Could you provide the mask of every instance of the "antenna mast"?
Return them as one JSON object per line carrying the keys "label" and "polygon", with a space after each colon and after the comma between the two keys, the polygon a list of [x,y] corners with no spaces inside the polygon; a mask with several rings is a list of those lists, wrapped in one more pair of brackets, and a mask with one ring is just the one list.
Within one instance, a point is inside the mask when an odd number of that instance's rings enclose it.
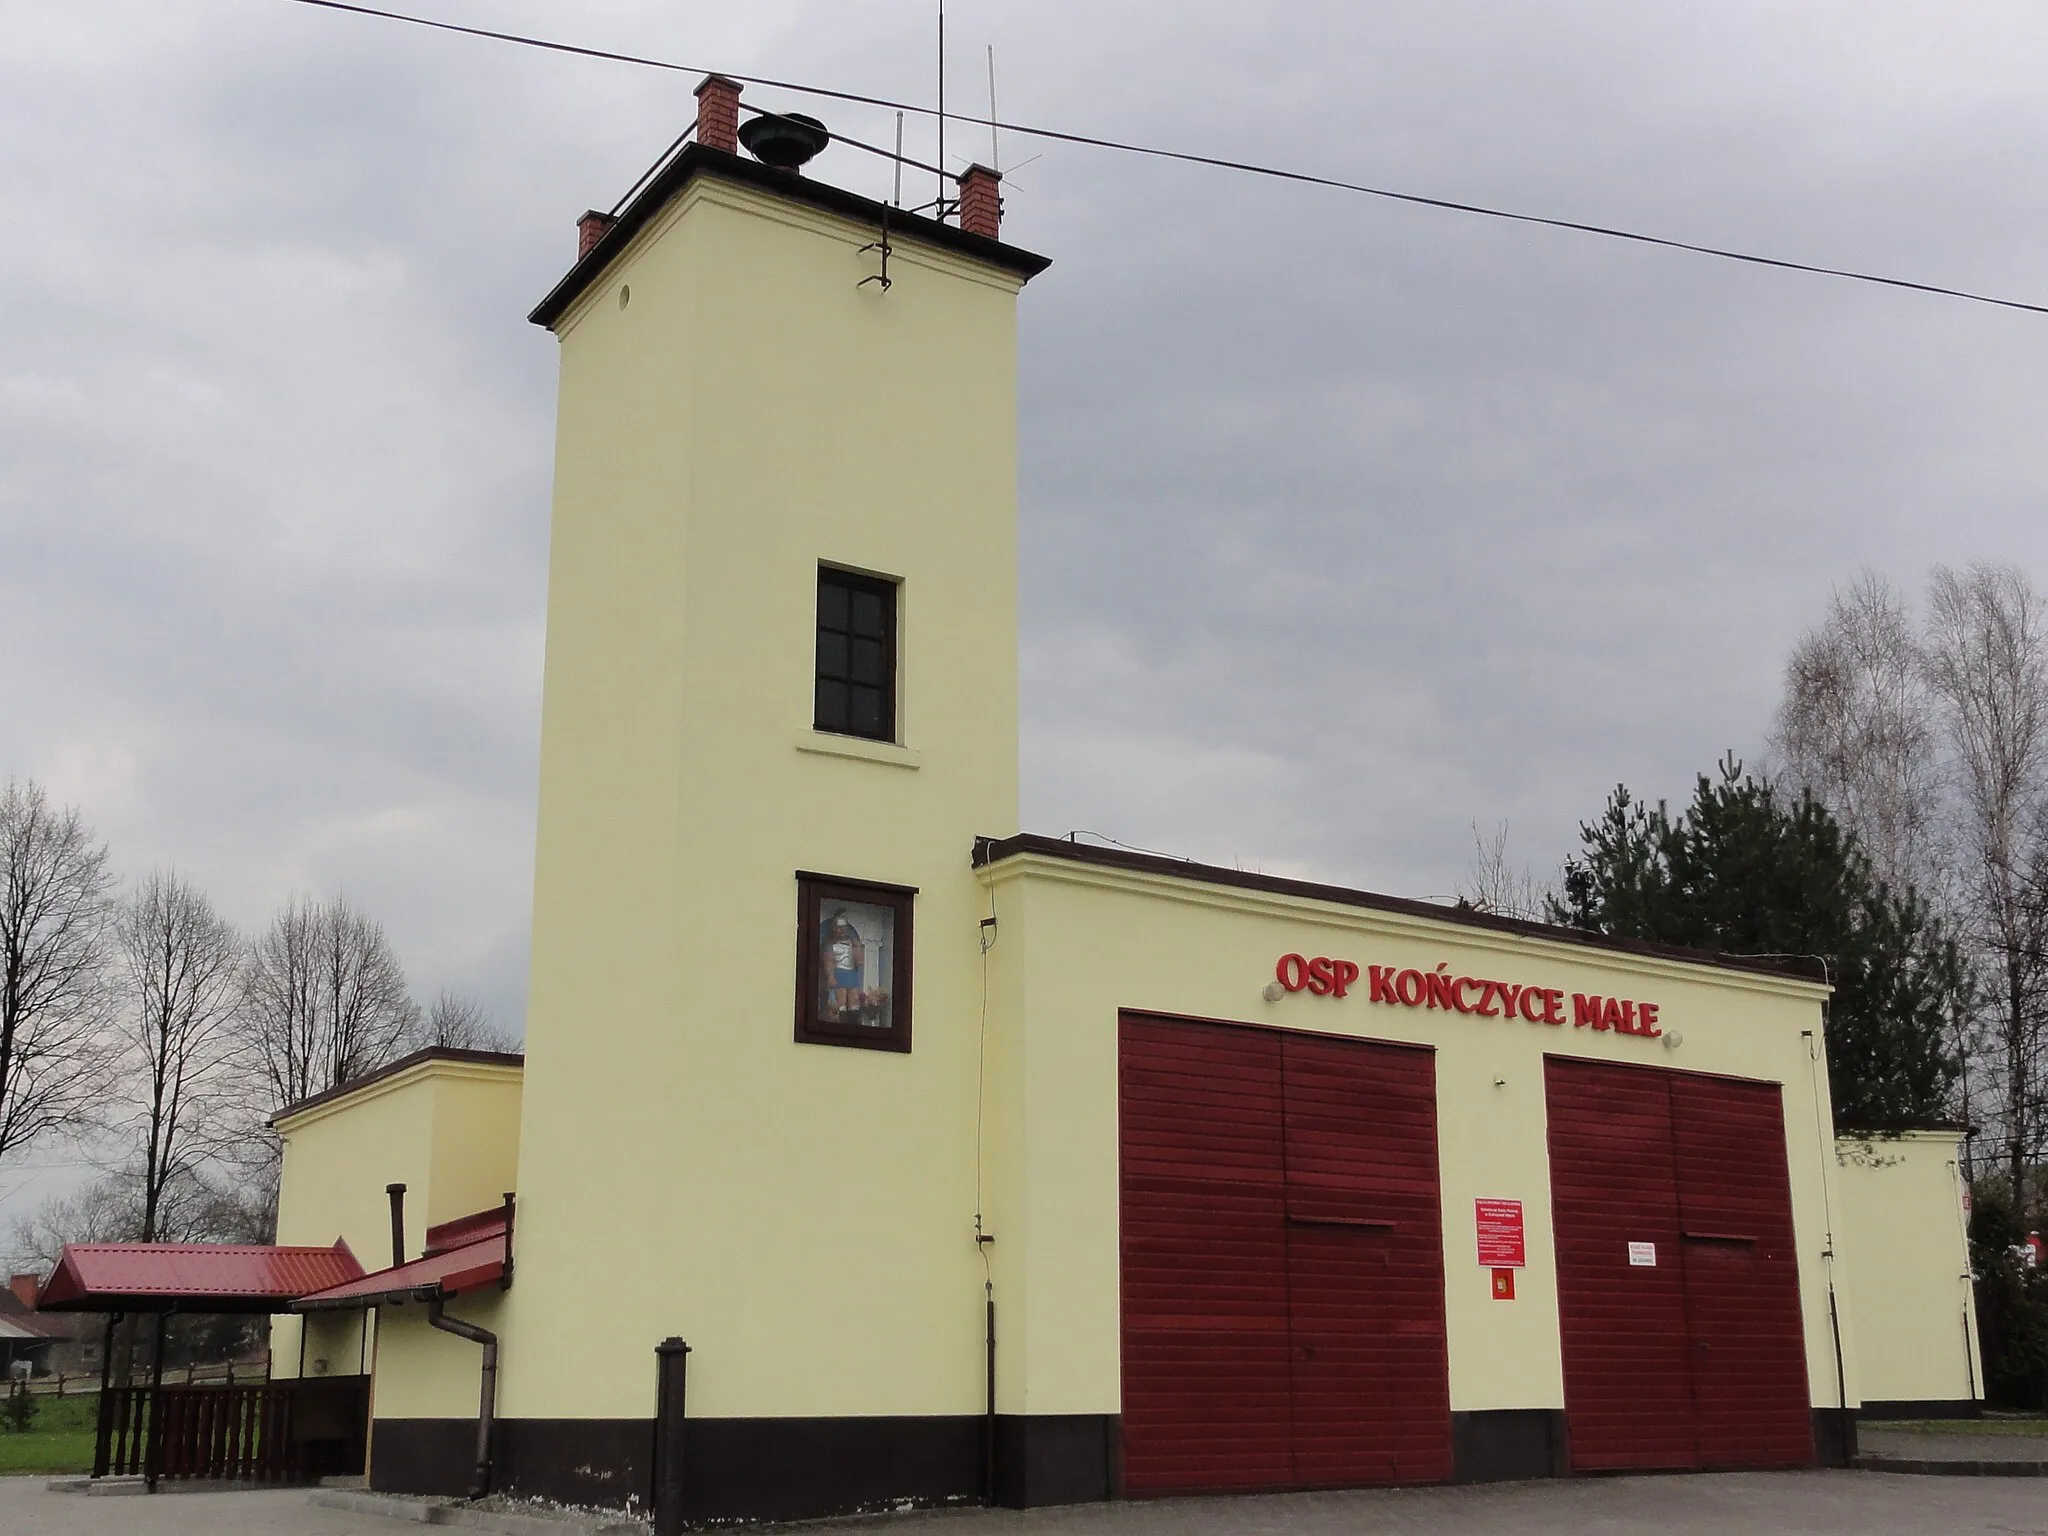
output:
{"label": "antenna mast", "polygon": [[938,150],[936,162],[938,176],[938,191],[935,218],[945,218],[946,180],[944,164],[945,152],[945,23],[944,0],[939,0],[937,19],[937,126]]}
{"label": "antenna mast", "polygon": [[989,123],[991,135],[991,169],[1000,172],[1000,154],[997,124],[998,115],[997,108],[995,66],[993,44],[987,45],[989,100]]}

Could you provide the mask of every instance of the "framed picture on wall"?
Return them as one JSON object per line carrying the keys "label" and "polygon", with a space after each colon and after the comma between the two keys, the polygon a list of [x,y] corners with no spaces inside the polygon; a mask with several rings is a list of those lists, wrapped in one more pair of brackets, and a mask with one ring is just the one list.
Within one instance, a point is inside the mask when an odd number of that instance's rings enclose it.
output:
{"label": "framed picture on wall", "polygon": [[906,1052],[911,1049],[911,1021],[914,889],[799,871],[796,982],[796,1038],[798,1042],[843,1045]]}

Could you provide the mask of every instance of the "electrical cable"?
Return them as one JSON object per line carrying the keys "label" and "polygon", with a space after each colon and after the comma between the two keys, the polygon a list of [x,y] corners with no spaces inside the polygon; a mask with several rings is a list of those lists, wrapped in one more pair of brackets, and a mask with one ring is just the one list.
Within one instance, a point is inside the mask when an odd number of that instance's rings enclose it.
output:
{"label": "electrical cable", "polygon": [[1180,863],[1192,864],[1196,861],[1187,856],[1127,843],[1108,835],[1086,829],[1074,829],[1065,834],[1065,840],[1077,844],[1080,837],[1087,837],[1123,850]]}
{"label": "electrical cable", "polygon": [[1588,222],[1520,212],[1457,200],[1389,189],[1308,172],[952,112],[876,96],[746,74],[704,69],[676,62],[450,22],[338,0],[288,0],[293,3],[593,59],[690,74],[716,74],[741,83],[856,104],[881,107],[980,126],[1044,140],[1202,166],[1353,193],[1410,205],[1562,230],[1751,265],[1910,291],[2048,316],[2048,306],[1960,288],[1764,255]]}

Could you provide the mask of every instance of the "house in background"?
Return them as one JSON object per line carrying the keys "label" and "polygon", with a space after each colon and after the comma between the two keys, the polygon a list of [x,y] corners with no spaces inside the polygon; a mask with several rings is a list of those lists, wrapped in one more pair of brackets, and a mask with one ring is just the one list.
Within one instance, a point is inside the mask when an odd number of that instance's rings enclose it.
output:
{"label": "house in background", "polygon": [[0,1374],[10,1379],[21,1376],[92,1375],[100,1370],[100,1340],[74,1316],[43,1313],[35,1310],[40,1281],[33,1272],[12,1275],[5,1290],[0,1292]]}

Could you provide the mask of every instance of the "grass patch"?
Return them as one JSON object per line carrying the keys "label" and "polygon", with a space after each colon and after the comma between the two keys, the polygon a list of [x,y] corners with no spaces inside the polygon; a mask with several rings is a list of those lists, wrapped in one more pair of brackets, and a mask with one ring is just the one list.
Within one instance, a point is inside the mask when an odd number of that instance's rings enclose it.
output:
{"label": "grass patch", "polygon": [[39,1409],[33,1429],[21,1434],[0,1429],[0,1475],[54,1475],[90,1473],[93,1461],[98,1399],[96,1395],[38,1398]]}
{"label": "grass patch", "polygon": [[1998,1414],[1976,1419],[1866,1421],[1859,1427],[1870,1430],[1945,1435],[2048,1438],[2048,1417],[2037,1415]]}

